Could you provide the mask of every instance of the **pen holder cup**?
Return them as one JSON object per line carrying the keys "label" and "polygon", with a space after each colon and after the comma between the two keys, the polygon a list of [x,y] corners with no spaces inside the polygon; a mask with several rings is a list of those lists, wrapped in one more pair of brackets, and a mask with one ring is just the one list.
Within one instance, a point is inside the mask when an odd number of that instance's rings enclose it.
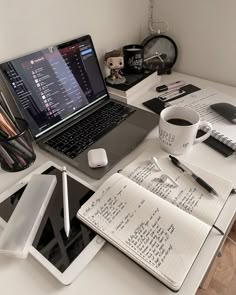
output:
{"label": "pen holder cup", "polygon": [[30,135],[28,129],[28,124],[25,120],[20,118],[16,118],[16,121],[18,129],[16,135],[4,139],[0,138],[0,160],[1,168],[6,171],[11,172],[15,172],[23,170],[27,168],[35,161],[36,157],[35,153],[32,146]]}

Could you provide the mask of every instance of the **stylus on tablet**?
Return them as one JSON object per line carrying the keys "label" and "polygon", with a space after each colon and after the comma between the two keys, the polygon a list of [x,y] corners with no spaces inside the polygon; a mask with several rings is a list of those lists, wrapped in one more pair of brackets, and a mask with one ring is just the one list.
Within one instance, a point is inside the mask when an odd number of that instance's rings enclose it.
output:
{"label": "stylus on tablet", "polygon": [[67,171],[65,166],[63,166],[62,171],[62,177],[63,195],[63,202],[64,220],[64,227],[66,235],[69,239],[70,229],[70,221],[69,210],[68,193],[67,176]]}

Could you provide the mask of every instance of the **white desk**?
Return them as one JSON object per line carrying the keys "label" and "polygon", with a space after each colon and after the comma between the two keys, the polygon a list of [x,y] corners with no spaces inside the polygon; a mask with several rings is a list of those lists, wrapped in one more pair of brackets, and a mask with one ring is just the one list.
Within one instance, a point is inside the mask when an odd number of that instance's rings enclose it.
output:
{"label": "white desk", "polygon": [[[133,295],[175,294],[164,286],[117,250],[107,243],[79,277],[69,286],[63,286],[52,277],[34,258],[30,256],[25,260],[10,259],[0,255],[0,292],[5,295],[26,294],[40,295],[45,294],[55,295],[90,294],[116,295],[125,294]],[[231,180],[236,184],[236,159],[235,155],[225,158],[204,144],[198,144],[185,158],[195,164]],[[195,293],[224,238],[214,231],[210,235],[207,239],[201,251],[181,289],[177,295],[190,295]],[[109,175],[124,167],[144,150],[149,149],[164,155],[165,153],[160,150],[157,135],[157,128],[152,131],[141,145],[140,145],[114,168],[102,179],[97,181],[86,176],[74,168],[67,165],[68,170],[97,188]],[[0,193],[7,188],[49,159],[60,165],[64,164],[63,162],[36,147],[35,147],[37,158],[35,163],[29,168],[23,171],[15,173],[7,173],[0,169]],[[176,73],[162,77],[162,83],[166,83],[182,79],[186,81],[202,88],[209,86],[215,87],[219,90],[236,98],[236,88],[226,86],[200,79]],[[216,225],[223,230],[226,231],[233,219],[236,208],[236,195],[231,195],[229,199],[217,221]],[[141,106],[141,102],[157,96],[154,86],[153,89],[149,91],[141,98],[132,103],[137,106]]]}

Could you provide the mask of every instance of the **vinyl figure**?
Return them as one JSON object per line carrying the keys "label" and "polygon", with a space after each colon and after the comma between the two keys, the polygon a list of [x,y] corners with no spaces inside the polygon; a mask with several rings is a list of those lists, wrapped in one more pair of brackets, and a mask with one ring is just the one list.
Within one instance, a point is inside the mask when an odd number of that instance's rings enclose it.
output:
{"label": "vinyl figure", "polygon": [[124,61],[123,56],[122,56],[120,51],[118,50],[112,50],[114,51],[107,52],[105,55],[105,62],[106,66],[110,69],[110,75],[106,78],[107,82],[111,83],[112,84],[120,84],[125,82],[126,80],[122,73],[121,69],[124,67]]}

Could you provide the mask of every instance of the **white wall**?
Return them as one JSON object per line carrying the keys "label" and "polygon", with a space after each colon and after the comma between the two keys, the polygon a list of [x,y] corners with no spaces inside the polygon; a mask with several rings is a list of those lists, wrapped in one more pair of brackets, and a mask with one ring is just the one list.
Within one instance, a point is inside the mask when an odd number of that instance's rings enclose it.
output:
{"label": "white wall", "polygon": [[[105,53],[111,50],[120,48],[125,45],[135,42],[140,43],[147,33],[148,7],[148,0],[49,0],[0,0],[0,63],[51,45],[66,41],[82,35],[91,34],[104,76],[106,73],[103,59]],[[9,101],[10,95],[0,76],[0,88]]]}
{"label": "white wall", "polygon": [[[147,35],[148,0],[37,0],[0,0],[1,15],[0,20],[0,62],[5,61],[32,51],[88,33],[92,35],[102,68],[104,53],[132,42],[140,42]],[[170,28],[168,34],[176,40],[179,50],[179,55],[175,69],[181,72],[202,77],[219,82],[236,86],[236,64],[235,60],[236,46],[236,19],[235,15],[236,7],[236,0],[154,0],[154,20],[163,20],[168,21]]]}
{"label": "white wall", "polygon": [[0,8],[1,12],[0,19],[0,62],[8,60],[33,51],[39,49],[86,34],[91,34],[101,62],[105,52],[115,49],[132,42],[140,42],[145,35],[147,26],[148,0],[49,0],[0,0]]}
{"label": "white wall", "polygon": [[168,22],[170,27],[168,34],[173,37],[178,45],[179,51],[179,57],[176,65],[175,70],[185,73],[201,77],[230,85],[236,86],[236,0],[158,0],[154,0],[155,11],[154,12],[154,20],[164,20]]}

